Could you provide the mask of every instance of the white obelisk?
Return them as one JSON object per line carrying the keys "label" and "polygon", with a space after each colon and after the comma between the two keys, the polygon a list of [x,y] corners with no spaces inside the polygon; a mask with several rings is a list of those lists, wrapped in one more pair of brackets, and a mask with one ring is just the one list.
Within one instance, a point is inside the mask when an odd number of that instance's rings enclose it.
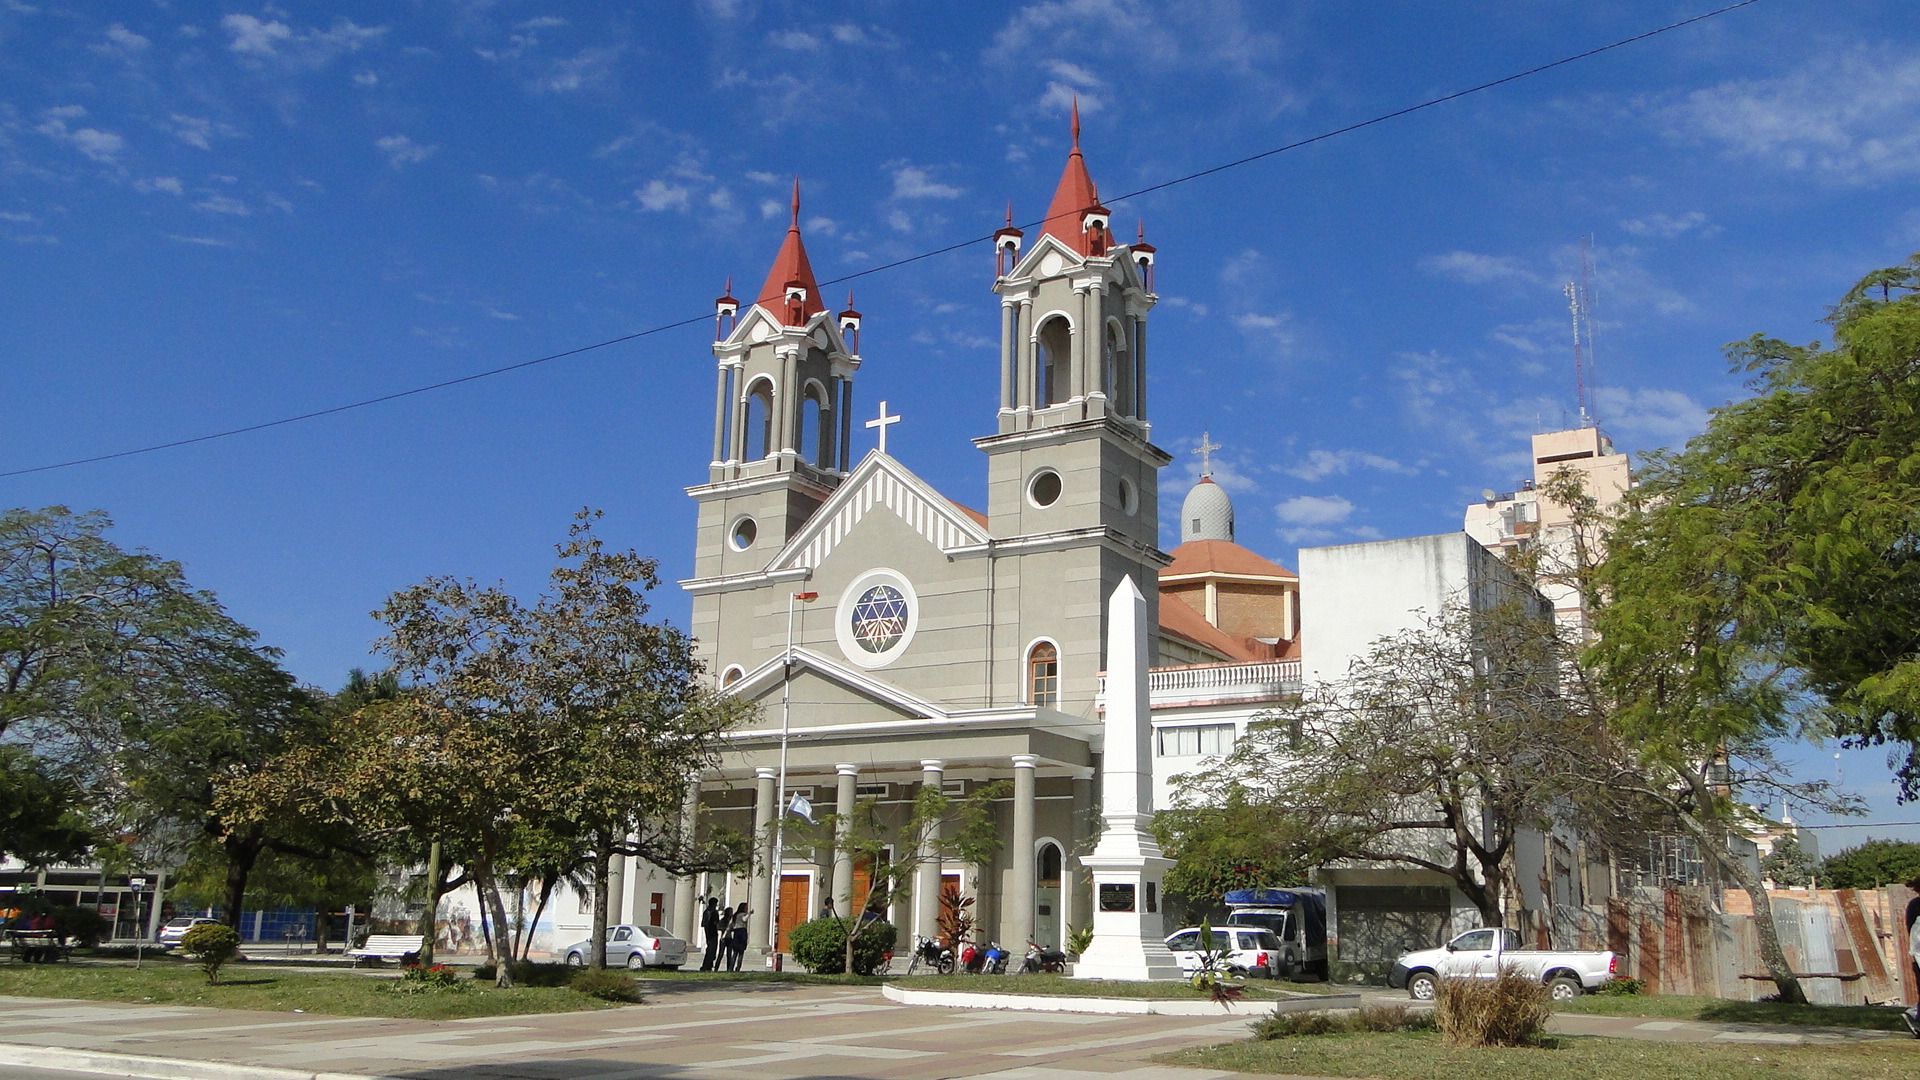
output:
{"label": "white obelisk", "polygon": [[1073,970],[1074,977],[1137,980],[1182,978],[1178,962],[1164,946],[1161,881],[1172,860],[1165,859],[1151,833],[1150,716],[1147,678],[1148,632],[1146,601],[1130,575],[1115,587],[1108,604],[1107,672],[1101,786],[1103,831],[1093,853],[1079,860],[1094,876],[1093,941]]}

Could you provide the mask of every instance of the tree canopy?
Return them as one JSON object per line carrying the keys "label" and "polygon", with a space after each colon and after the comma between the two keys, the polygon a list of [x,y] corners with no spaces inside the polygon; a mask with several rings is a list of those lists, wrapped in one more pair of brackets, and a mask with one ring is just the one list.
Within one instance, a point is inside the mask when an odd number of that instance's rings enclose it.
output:
{"label": "tree canopy", "polygon": [[1920,843],[1888,839],[1871,839],[1855,847],[1844,850],[1824,860],[1818,868],[1819,887],[1834,889],[1873,889],[1920,878]]}

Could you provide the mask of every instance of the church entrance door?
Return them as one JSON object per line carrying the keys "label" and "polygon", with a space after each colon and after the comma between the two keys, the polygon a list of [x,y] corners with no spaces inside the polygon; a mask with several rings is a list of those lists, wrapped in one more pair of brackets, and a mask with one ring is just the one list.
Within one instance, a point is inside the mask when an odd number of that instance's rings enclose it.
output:
{"label": "church entrance door", "polygon": [[815,913],[810,909],[811,891],[811,877],[805,874],[782,874],[779,892],[777,952],[789,952],[789,938],[792,928],[812,918]]}

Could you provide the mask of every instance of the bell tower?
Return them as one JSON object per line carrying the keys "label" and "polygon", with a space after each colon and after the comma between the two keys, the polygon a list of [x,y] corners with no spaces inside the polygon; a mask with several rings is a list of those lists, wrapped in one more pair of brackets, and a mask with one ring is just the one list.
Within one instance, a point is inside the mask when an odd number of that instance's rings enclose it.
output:
{"label": "bell tower", "polygon": [[[1072,147],[1037,240],[1022,254],[1023,233],[1009,222],[996,236],[996,292],[1002,300],[998,434],[974,440],[990,456],[989,515],[995,526],[1028,535],[1071,529],[1108,529],[1145,552],[1157,552],[1157,471],[1172,458],[1151,443],[1146,407],[1146,322],[1157,298],[1151,290],[1155,249],[1145,242],[1143,227],[1133,245],[1114,243],[1109,210],[1102,205],[1080,148],[1080,125],[1076,102],[1071,119]],[[1135,580],[1154,581],[1152,573],[1136,573]]]}
{"label": "bell tower", "polygon": [[730,286],[716,304],[714,355],[717,363],[713,451],[708,483],[688,489],[700,505],[695,574],[702,578],[759,570],[805,522],[850,471],[852,376],[861,364],[857,355],[860,315],[850,308],[836,317],[828,312],[806,252],[799,223],[800,194],[797,179],[793,190],[790,227],[762,286],[743,311]]}

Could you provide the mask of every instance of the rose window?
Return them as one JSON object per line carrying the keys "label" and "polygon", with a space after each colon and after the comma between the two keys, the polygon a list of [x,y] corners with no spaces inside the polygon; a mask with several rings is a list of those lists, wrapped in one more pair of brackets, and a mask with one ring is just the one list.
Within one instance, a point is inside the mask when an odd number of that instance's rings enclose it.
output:
{"label": "rose window", "polygon": [[899,589],[884,584],[871,587],[863,593],[852,608],[850,620],[853,637],[862,649],[875,654],[884,653],[900,641],[908,628],[908,601]]}

